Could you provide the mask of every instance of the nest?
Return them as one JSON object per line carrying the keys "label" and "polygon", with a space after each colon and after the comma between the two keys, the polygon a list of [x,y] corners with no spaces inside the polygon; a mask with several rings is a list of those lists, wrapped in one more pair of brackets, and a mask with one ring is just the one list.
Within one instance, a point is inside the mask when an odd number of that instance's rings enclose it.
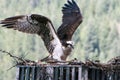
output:
{"label": "nest", "polygon": [[100,63],[100,61],[98,60],[94,61],[88,60],[85,62],[78,61],[76,58],[70,61],[57,61],[43,62],[40,60],[36,61],[38,62],[27,59],[22,58],[15,56],[14,56],[10,53],[6,51],[2,50],[0,50],[1,52],[6,53],[16,61],[15,67],[16,66],[36,66],[47,65],[45,64],[49,65],[47,64],[54,65],[59,65],[63,64],[70,65],[80,65],[85,66],[89,68],[93,68],[94,67],[102,70],[109,71],[120,71],[120,56],[118,56],[109,60],[107,63]]}

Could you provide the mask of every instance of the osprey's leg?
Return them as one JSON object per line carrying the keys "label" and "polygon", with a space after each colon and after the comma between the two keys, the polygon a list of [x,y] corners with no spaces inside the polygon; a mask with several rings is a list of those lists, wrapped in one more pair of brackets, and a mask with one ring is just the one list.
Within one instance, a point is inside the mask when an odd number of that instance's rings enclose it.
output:
{"label": "osprey's leg", "polygon": [[50,55],[46,57],[42,59],[41,58],[41,62],[46,62],[51,63],[59,61],[58,60],[53,58],[53,57],[54,56]]}
{"label": "osprey's leg", "polygon": [[47,61],[49,57],[49,56],[46,57],[40,60],[42,62]]}

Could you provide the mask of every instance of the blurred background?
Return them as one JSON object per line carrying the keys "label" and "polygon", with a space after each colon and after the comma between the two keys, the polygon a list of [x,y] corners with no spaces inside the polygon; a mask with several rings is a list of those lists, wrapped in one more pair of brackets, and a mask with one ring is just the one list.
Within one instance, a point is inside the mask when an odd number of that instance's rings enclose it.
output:
{"label": "blurred background", "polygon": [[[75,0],[79,6],[81,10],[83,17],[83,21],[81,25],[79,27],[74,34],[73,39],[75,43],[75,47],[72,53],[69,57],[68,60],[75,58],[79,59],[77,60],[85,61],[86,59],[95,60],[99,60],[102,62],[106,62],[110,59],[116,56],[120,56],[120,1],[118,0]],[[52,21],[54,25],[56,30],[60,26],[62,18],[62,15],[61,8],[67,0],[0,0],[0,20],[5,18],[7,17],[24,14],[33,14],[31,13],[40,14],[49,17]],[[5,50],[11,53],[16,56],[23,57],[33,60],[38,60],[48,55],[48,53],[40,37],[36,35],[27,34],[20,32],[12,30],[7,29],[0,27],[0,49]],[[13,68],[7,71],[7,70],[15,64],[15,61],[10,57],[7,54],[0,52],[0,80],[15,80],[15,76],[16,68]]]}

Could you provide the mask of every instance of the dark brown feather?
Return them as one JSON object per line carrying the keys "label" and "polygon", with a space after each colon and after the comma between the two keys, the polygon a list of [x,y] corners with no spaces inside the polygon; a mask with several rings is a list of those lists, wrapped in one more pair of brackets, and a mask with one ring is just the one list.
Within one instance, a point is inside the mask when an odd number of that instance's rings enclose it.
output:
{"label": "dark brown feather", "polygon": [[10,21],[13,20],[11,21],[23,18],[25,15],[18,15],[20,16],[15,16],[4,19],[4,21]]}
{"label": "dark brown feather", "polygon": [[62,10],[63,14],[63,17],[61,26],[60,26],[57,31],[58,37],[61,39],[59,40],[63,40],[66,41],[71,40],[73,34],[80,24],[81,24],[82,20],[82,16],[79,8],[75,2],[74,1],[74,0],[71,1],[73,2],[68,1],[68,4],[65,4]]}

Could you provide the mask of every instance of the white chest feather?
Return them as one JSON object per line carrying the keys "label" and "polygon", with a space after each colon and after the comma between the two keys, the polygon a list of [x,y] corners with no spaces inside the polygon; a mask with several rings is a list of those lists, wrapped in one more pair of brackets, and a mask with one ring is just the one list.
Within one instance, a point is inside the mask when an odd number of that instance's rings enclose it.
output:
{"label": "white chest feather", "polygon": [[62,45],[58,37],[55,32],[55,31],[50,23],[47,24],[50,26],[51,26],[50,29],[51,32],[50,32],[53,36],[54,38],[51,42],[51,43],[54,47],[53,53],[52,54],[53,58],[58,60],[61,61],[61,56],[64,54],[63,51]]}
{"label": "white chest feather", "polygon": [[[54,48],[53,54],[52,54],[54,59],[56,59],[58,60],[61,61],[61,56],[64,54],[63,49],[61,43],[60,44],[59,43],[58,44],[55,44],[55,48]],[[57,43],[56,41],[55,43]],[[57,40],[56,40],[57,41]]]}

